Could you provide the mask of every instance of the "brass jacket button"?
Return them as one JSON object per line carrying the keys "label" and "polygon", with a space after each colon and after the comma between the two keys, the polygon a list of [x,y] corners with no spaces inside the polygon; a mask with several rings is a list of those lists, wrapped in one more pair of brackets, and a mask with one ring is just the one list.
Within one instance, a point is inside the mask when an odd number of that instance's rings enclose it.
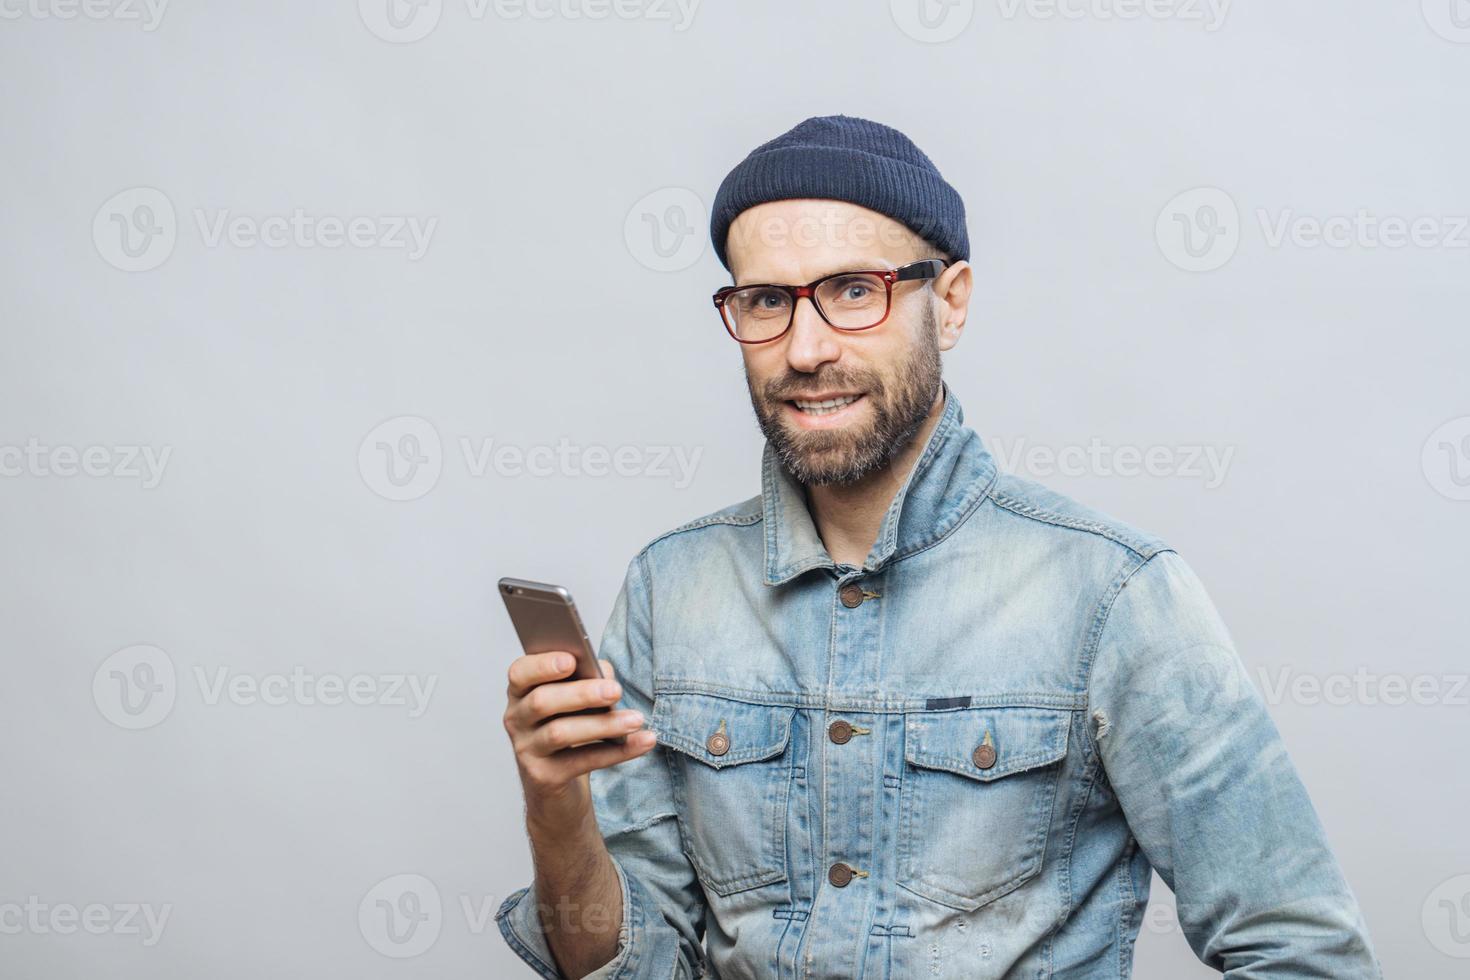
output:
{"label": "brass jacket button", "polygon": [[979,769],[991,769],[997,761],[997,752],[991,744],[981,744],[975,748],[972,754],[972,760]]}
{"label": "brass jacket button", "polygon": [[843,605],[848,608],[854,608],[860,605],[864,600],[863,590],[860,586],[854,583],[850,583],[842,587],[839,593],[840,599]]}
{"label": "brass jacket button", "polygon": [[836,862],[829,868],[828,877],[829,883],[838,888],[846,887],[854,877],[852,869],[843,862]]}
{"label": "brass jacket button", "polygon": [[709,753],[716,756],[722,756],[728,752],[730,745],[729,737],[723,732],[716,732],[708,737],[706,743],[706,747]]}
{"label": "brass jacket button", "polygon": [[848,743],[852,737],[853,733],[853,729],[850,723],[844,720],[838,720],[831,723],[828,729],[829,738],[834,743],[840,745]]}

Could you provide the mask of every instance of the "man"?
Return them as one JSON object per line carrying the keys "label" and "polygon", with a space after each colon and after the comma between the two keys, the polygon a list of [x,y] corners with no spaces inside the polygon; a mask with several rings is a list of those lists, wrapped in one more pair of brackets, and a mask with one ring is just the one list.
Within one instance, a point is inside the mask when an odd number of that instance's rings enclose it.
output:
{"label": "man", "polygon": [[[1155,538],[997,469],[940,374],[940,356],[961,338],[973,285],[962,200],[903,133],[857,117],[815,117],[752,152],[723,182],[712,210],[713,245],[736,282],[714,296],[722,322],[742,352],[753,408],[766,440],[760,494],[660,535],[632,560],[601,645],[605,666],[621,681],[569,680],[570,654],[523,656],[510,667],[506,724],[520,767],[536,876],[496,913],[505,940],[542,977],[1127,977],[1153,869],[1176,891],[1181,929],[1200,960],[1231,977],[1343,979],[1380,976],[1357,905],[1330,850],[1308,797],[1202,586],[1177,553]],[[620,711],[571,717],[567,711],[618,703]]]}

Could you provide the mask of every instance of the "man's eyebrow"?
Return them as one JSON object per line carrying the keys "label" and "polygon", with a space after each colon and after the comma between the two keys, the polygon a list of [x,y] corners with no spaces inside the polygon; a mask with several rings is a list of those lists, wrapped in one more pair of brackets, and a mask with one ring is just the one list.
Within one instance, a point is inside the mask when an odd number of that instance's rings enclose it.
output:
{"label": "man's eyebrow", "polygon": [[[854,272],[868,272],[882,270],[891,270],[899,267],[886,259],[869,258],[850,261],[842,264],[822,274],[819,278],[831,275]],[[734,284],[739,286],[770,283],[770,280],[757,279],[753,278],[743,282],[738,277]]]}

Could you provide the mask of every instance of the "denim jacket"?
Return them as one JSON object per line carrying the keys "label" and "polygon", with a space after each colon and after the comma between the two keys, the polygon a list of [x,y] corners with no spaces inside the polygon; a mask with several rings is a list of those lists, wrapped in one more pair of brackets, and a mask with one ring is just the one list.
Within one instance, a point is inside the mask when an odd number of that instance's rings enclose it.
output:
{"label": "denim jacket", "polygon": [[[944,413],[887,513],[864,565],[834,564],[815,529],[801,489],[766,446],[761,494],[660,535],[631,561],[600,647],[624,687],[623,705],[643,711],[659,741],[645,756],[590,775],[596,817],[619,876],[624,914],[618,952],[592,978],[1128,978],[1153,869],[1176,893],[1180,930],[1199,959],[1230,977],[1355,979],[1381,976],[1360,912],[1278,733],[1200,582],[1174,551],[1155,538],[997,469],[946,383]],[[559,978],[537,915],[534,883],[509,895],[495,916],[506,942],[542,977]]]}

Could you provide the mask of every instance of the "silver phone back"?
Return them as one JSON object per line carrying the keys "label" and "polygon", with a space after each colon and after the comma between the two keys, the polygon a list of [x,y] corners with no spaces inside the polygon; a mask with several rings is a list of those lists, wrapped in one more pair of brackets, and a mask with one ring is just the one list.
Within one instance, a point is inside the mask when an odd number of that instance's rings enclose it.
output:
{"label": "silver phone back", "polygon": [[577,658],[577,668],[572,676],[579,679],[602,677],[602,672],[570,594],[565,588],[557,585],[513,578],[502,578],[499,582],[499,590],[525,652],[529,654],[561,650],[572,652]]}

